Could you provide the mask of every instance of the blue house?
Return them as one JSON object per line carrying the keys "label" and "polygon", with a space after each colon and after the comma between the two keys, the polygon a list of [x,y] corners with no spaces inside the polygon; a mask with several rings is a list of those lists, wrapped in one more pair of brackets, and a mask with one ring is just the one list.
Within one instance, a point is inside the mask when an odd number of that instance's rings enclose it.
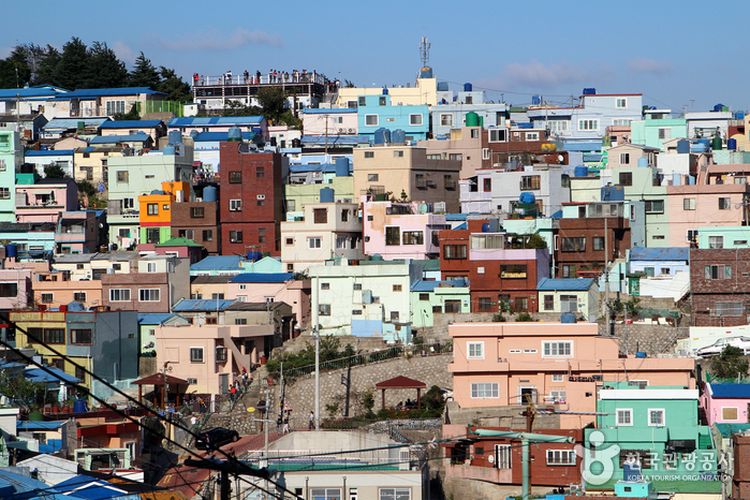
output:
{"label": "blue house", "polygon": [[[400,130],[404,132],[404,141],[416,141],[426,139],[430,128],[429,109],[427,105],[392,105],[390,96],[385,93],[381,95],[363,96],[359,97],[358,116],[358,131],[360,136],[365,136],[371,139],[370,143],[374,142],[376,129],[386,128],[392,135],[395,130]],[[400,142],[393,137],[393,142]]]}

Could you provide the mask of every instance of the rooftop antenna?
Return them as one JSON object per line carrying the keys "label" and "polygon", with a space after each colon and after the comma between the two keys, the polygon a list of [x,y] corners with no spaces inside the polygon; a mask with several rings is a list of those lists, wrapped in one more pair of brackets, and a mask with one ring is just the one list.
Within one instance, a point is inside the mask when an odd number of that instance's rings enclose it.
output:
{"label": "rooftop antenna", "polygon": [[420,54],[421,66],[424,67],[428,65],[429,59],[429,53],[431,46],[431,44],[426,36],[422,36],[420,40],[419,48]]}

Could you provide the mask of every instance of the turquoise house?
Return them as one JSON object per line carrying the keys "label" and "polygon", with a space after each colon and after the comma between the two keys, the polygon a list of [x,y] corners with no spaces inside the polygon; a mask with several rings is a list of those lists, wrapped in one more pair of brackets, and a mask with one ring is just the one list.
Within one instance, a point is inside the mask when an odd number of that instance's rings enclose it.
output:
{"label": "turquoise house", "polygon": [[23,152],[18,134],[16,132],[8,130],[0,130],[0,222],[15,222],[15,201],[16,197],[15,188],[16,183],[15,178],[16,167],[23,164]]}
{"label": "turquoise house", "polygon": [[[426,139],[430,128],[429,109],[427,105],[392,105],[390,96],[385,93],[381,95],[360,96],[358,103],[358,131],[360,135],[368,138],[371,144],[375,142],[375,130],[385,128],[392,133],[397,130],[402,130],[404,134],[404,140],[414,142]],[[402,143],[392,136],[391,141]]]}
{"label": "turquoise house", "polygon": [[645,234],[643,238],[646,247],[665,247],[670,246],[669,233],[669,218],[667,202],[667,188],[663,185],[654,185],[658,172],[655,167],[619,167],[611,169],[612,176],[611,182],[623,187],[624,199],[634,204],[639,201],[643,203],[645,226]]}
{"label": "turquoise house", "polygon": [[710,226],[696,228],[697,232],[697,244],[699,249],[729,249],[746,248],[750,247],[750,226]]}
{"label": "turquoise house", "polygon": [[720,493],[722,485],[718,469],[718,455],[709,426],[699,425],[698,406],[698,390],[674,386],[659,386],[649,387],[638,381],[612,383],[605,382],[598,394],[596,429],[585,429],[585,444],[588,449],[584,457],[584,467],[597,477],[587,477],[587,490],[612,490],[618,481],[650,481],[657,491],[689,493]]}
{"label": "turquoise house", "polygon": [[428,328],[434,326],[434,313],[448,314],[455,313],[470,313],[470,291],[468,281],[464,279],[457,280],[435,281],[420,280],[412,283],[410,295],[411,305],[412,328]]}
{"label": "turquoise house", "polygon": [[687,123],[685,119],[677,118],[651,118],[647,115],[645,119],[632,121],[630,124],[631,128],[631,143],[657,148],[664,150],[664,142],[676,138],[688,138]]}

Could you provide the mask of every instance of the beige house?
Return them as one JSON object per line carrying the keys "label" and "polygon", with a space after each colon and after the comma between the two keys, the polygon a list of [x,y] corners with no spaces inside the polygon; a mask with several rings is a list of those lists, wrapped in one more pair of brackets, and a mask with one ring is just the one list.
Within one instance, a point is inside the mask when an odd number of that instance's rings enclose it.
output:
{"label": "beige house", "polygon": [[483,159],[488,167],[490,163],[489,149],[483,151],[485,136],[481,127],[465,127],[458,129],[452,129],[448,140],[431,139],[419,141],[417,146],[426,148],[428,159],[461,160],[460,178],[465,179],[475,176],[477,170],[483,167]]}
{"label": "beige house", "polygon": [[[437,82],[436,78],[417,78],[415,86],[410,86],[392,87],[388,89],[392,105],[416,105],[425,104],[434,107],[437,103]],[[338,90],[338,97],[335,106],[339,108],[356,108],[360,96],[383,95],[383,88],[379,86],[377,87],[340,87]]]}
{"label": "beige house", "polygon": [[111,157],[122,157],[122,148],[108,147],[89,147],[76,150],[74,156],[74,177],[77,182],[86,180],[92,183],[96,188],[99,184],[103,184],[106,190],[108,178],[108,162]]}
{"label": "beige house", "polygon": [[354,148],[354,197],[369,196],[376,200],[394,197],[399,201],[404,193],[407,200],[428,203],[444,203],[444,211],[456,212],[460,210],[458,182],[462,164],[461,160],[441,159],[428,159],[427,148],[399,145],[378,146]]}
{"label": "beige house", "polygon": [[[640,166],[656,166],[656,158],[660,150],[659,148],[655,148],[643,145],[625,143],[608,149],[608,168],[628,167],[633,168]],[[642,165],[645,160],[646,165]]]}

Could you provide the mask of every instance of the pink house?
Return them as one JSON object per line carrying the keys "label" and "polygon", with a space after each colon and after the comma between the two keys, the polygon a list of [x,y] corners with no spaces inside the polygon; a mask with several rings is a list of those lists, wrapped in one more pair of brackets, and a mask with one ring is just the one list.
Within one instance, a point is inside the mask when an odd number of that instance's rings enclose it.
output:
{"label": "pink house", "polygon": [[32,269],[0,269],[0,309],[4,310],[19,309],[24,309],[30,304],[31,292]]}
{"label": "pink house", "polygon": [[695,185],[667,186],[667,204],[666,213],[669,217],[669,242],[666,246],[689,246],[691,238],[692,231],[699,227],[712,226],[743,226],[750,220],[750,207],[747,203],[750,199],[750,185],[746,182],[750,173],[750,165],[711,165],[699,171]]}
{"label": "pink house", "polygon": [[450,325],[449,332],[454,341],[453,360],[448,369],[453,373],[453,398],[463,408],[519,406],[531,400],[541,408],[560,412],[560,428],[581,428],[595,421],[597,391],[604,382],[631,382],[639,385],[680,386],[695,389],[694,369],[695,361],[689,358],[638,358],[621,355],[618,338],[599,336],[596,323],[467,323]]}
{"label": "pink house", "polygon": [[[415,259],[422,260],[436,257],[439,253],[439,243],[437,239],[437,233],[441,230],[450,229],[450,224],[446,223],[445,214],[427,213],[428,205],[414,202],[398,203],[387,201],[366,201],[363,205],[364,216],[363,220],[364,252],[368,255],[381,255],[385,260],[406,259]],[[398,197],[398,192],[393,195]]]}
{"label": "pink house", "polygon": [[56,224],[64,212],[78,209],[77,187],[73,179],[41,179],[32,184],[16,184],[16,221],[20,223],[35,223],[50,222]]}
{"label": "pink house", "polygon": [[700,405],[704,409],[708,425],[719,423],[750,423],[750,384],[746,383],[722,383],[718,384],[706,383],[704,386],[704,390],[700,398]]}

